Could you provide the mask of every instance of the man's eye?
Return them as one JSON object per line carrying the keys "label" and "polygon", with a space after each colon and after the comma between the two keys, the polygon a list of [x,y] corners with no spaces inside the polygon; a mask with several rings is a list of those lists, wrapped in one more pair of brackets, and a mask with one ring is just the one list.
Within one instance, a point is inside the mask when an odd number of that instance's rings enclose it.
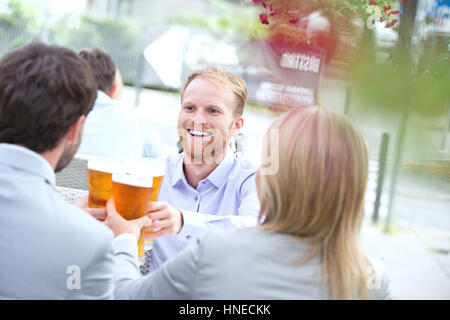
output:
{"label": "man's eye", "polygon": [[188,111],[193,111],[194,109],[194,107],[192,106],[185,106],[184,109]]}
{"label": "man's eye", "polygon": [[218,113],[219,111],[215,109],[209,109],[209,112],[212,113]]}

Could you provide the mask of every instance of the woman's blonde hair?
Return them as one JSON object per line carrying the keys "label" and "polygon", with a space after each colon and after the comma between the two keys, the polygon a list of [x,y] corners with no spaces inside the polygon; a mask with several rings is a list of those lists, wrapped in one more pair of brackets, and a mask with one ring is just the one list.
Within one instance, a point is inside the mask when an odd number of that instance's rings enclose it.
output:
{"label": "woman's blonde hair", "polygon": [[305,107],[292,110],[274,122],[268,130],[279,130],[279,170],[273,175],[258,175],[258,189],[261,202],[260,220],[262,229],[271,232],[277,232],[289,234],[311,245],[311,253],[301,262],[305,262],[318,255],[322,260],[324,285],[333,299],[367,298],[367,281],[370,264],[365,255],[360,250],[358,240],[363,214],[363,204],[368,172],[368,156],[364,141],[359,131],[347,118],[322,108],[314,107]]}

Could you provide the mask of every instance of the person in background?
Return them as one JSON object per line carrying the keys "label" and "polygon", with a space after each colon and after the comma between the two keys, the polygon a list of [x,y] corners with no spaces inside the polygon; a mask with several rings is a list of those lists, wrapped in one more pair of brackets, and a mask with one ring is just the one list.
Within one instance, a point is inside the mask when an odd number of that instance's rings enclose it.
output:
{"label": "person in background", "polygon": [[123,85],[120,73],[116,76],[116,67],[110,55],[101,49],[94,47],[94,48],[80,50],[78,53],[81,58],[88,62],[94,73],[97,84],[97,98],[92,111],[87,118],[82,142],[79,151],[80,154],[115,158],[118,159],[130,159],[144,157],[156,158],[161,156],[162,151],[161,140],[158,134],[148,127],[142,127],[134,110],[121,105],[118,101],[121,97]]}
{"label": "person in background", "polygon": [[[139,121],[138,125],[140,130],[141,137],[143,138],[143,152],[142,156],[148,158],[158,158],[165,159],[171,152],[170,148],[163,143],[159,134],[152,128],[151,121],[146,115],[136,113],[135,117],[138,117]],[[115,82],[115,87],[111,94],[111,98],[118,101],[122,100],[123,82],[122,77],[120,71],[116,67]],[[134,109],[129,111],[134,113]]]}
{"label": "person in background", "polygon": [[[55,173],[61,170],[71,161],[79,146],[86,117],[92,108],[96,97],[96,84],[89,65],[69,49],[37,43],[32,43],[6,54],[0,61],[0,261],[0,299],[113,299],[113,271],[112,232],[86,212],[65,202],[55,189]],[[95,216],[95,208],[88,212]]]}
{"label": "person in background", "polygon": [[113,84],[114,90],[112,90],[110,97],[115,100],[120,101],[122,98],[123,84],[123,80],[119,69],[116,68],[115,75],[114,86]]}
{"label": "person in background", "polygon": [[278,170],[269,171],[265,165],[259,169],[256,178],[257,190],[261,205],[259,217],[262,222],[258,227],[223,231],[215,230],[198,237],[195,243],[161,266],[159,270],[144,277],[140,277],[137,258],[136,239],[141,231],[139,221],[126,221],[119,216],[111,200],[107,207],[107,224],[116,233],[115,252],[115,295],[116,299],[292,299],[389,299],[389,282],[383,270],[362,252],[359,243],[360,230],[363,216],[364,197],[368,174],[368,158],[366,146],[358,129],[345,117],[322,108],[306,107],[295,109],[277,119],[268,129],[265,139],[270,141],[269,132],[277,131],[279,139],[272,144],[271,155],[278,155]]}

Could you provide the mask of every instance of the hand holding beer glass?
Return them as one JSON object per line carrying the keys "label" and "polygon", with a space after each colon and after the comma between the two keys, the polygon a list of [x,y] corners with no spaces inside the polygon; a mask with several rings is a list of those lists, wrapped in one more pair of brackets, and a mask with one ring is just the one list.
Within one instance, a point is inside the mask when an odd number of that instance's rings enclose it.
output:
{"label": "hand holding beer glass", "polygon": [[[165,164],[164,160],[141,158],[126,162],[110,159],[93,159],[88,162],[89,196],[89,208],[105,208],[109,199],[114,198],[114,203],[117,211],[121,216],[127,220],[132,220],[143,217],[147,212],[147,206],[150,201],[157,201],[159,195],[159,191],[165,174]],[[153,244],[152,240],[144,240],[143,233],[152,233],[152,229],[145,231],[141,231],[141,236],[138,242],[138,251],[140,263],[143,263],[145,259],[145,250],[150,250]]]}
{"label": "hand holding beer glass", "polygon": [[[133,174],[114,173],[112,176],[114,201],[115,206],[118,213],[127,220],[134,220],[143,217],[146,213],[149,200],[152,192],[153,178],[152,176],[139,175]],[[138,241],[138,253],[139,261],[142,265],[145,261],[145,254],[143,232],[141,229],[141,235]]]}
{"label": "hand holding beer glass", "polygon": [[[153,181],[152,192],[150,198],[150,202],[158,200],[160,188],[165,174],[165,161],[158,159],[141,158],[134,161],[134,169],[139,168],[139,170],[153,176]],[[153,246],[153,240],[144,238],[145,250],[151,250]],[[153,230],[144,230],[144,235],[148,234],[153,232]]]}

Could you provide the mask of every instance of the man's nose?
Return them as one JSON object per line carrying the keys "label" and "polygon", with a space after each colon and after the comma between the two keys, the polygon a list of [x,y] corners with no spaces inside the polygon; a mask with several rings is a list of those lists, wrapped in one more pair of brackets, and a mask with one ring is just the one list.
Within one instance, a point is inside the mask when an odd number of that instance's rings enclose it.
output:
{"label": "man's nose", "polygon": [[198,110],[195,114],[193,120],[195,126],[200,126],[204,124],[206,124],[206,117],[203,111],[202,110]]}

